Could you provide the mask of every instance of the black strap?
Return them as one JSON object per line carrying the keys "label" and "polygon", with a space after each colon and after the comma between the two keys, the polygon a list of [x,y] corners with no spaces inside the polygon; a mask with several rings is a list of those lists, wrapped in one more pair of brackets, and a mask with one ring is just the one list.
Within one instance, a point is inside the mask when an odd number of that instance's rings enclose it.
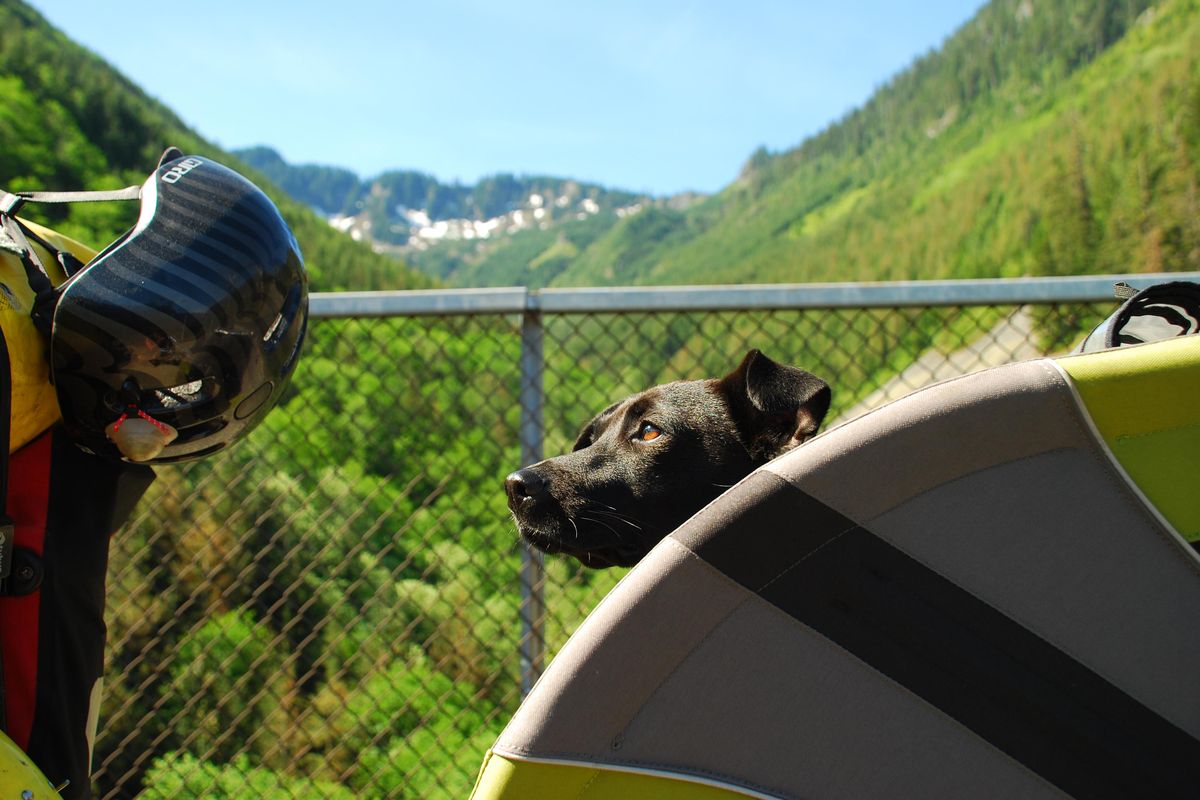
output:
{"label": "black strap", "polygon": [[[15,536],[15,529],[7,513],[9,451],[11,444],[11,391],[12,385],[10,359],[7,344],[1,327],[0,330],[0,438],[2,445],[0,452],[0,535],[5,539],[0,545],[0,557],[4,562],[0,569],[0,585],[4,584],[11,569],[11,562],[14,551],[13,540]],[[0,650],[0,729],[7,730],[7,722],[4,683],[3,654]]]}
{"label": "black strap", "polygon": [[83,267],[84,263],[68,250],[60,249],[37,234],[26,224],[21,219],[11,218],[20,232],[24,239],[26,249],[35,261],[39,271],[49,281],[48,275],[42,267],[41,263],[37,260],[36,251],[29,247],[30,243],[35,244],[53,255],[67,277],[71,277]]}
{"label": "black strap", "polygon": [[[0,207],[0,232],[3,238],[3,247],[19,257],[25,269],[27,283],[34,294],[34,303],[30,314],[38,330],[46,336],[50,333],[52,314],[56,295],[49,275],[29,240],[33,235],[17,218],[6,213]],[[0,206],[6,207],[8,198],[14,197],[6,194],[0,201]],[[51,252],[56,252],[55,248],[49,248]]]}
{"label": "black strap", "polygon": [[3,443],[3,450],[0,454],[0,587],[10,574],[13,549],[13,523],[7,512],[9,453],[11,445],[11,416],[12,412],[11,395],[12,383],[10,359],[7,344],[1,327],[0,330],[0,439]]}
{"label": "black strap", "polygon": [[[33,575],[30,568],[40,574],[40,560],[32,553],[21,553],[15,546],[15,524],[7,512],[7,505],[11,434],[12,403],[11,399],[12,381],[10,357],[2,329],[0,329],[0,437],[3,441],[3,451],[0,455],[0,596],[15,594],[27,594],[23,587]],[[26,575],[26,580],[17,580],[13,574],[15,562],[22,561],[23,571]],[[32,556],[37,563],[28,562],[26,555]],[[0,669],[0,684],[2,684],[2,669]]]}

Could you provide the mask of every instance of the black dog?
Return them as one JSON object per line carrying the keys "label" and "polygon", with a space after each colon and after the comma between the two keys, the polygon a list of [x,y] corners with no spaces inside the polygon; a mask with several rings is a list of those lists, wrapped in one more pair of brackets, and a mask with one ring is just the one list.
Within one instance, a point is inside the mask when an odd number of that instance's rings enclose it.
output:
{"label": "black dog", "polygon": [[719,494],[759,466],[814,436],[829,407],[832,392],[825,382],[803,370],[779,364],[753,349],[733,372],[721,379],[675,382],[657,386],[626,399],[601,412],[581,432],[571,452],[510,473],[505,482],[508,501],[522,537],[534,547],[548,553],[564,552],[590,567],[629,566],[641,559],[655,544]]}

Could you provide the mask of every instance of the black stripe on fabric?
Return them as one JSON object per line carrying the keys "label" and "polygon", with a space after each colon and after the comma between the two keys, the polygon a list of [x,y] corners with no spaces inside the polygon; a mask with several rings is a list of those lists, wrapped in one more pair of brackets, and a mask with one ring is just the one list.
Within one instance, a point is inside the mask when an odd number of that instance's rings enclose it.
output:
{"label": "black stripe on fabric", "polygon": [[685,527],[675,535],[715,567],[927,701],[1071,796],[1079,798],[1193,798],[1200,795],[1200,742],[1083,665],[989,605],[842,515],[769,473],[757,473],[742,485],[743,503],[722,521],[709,515],[707,524]]}
{"label": "black stripe on fabric", "polygon": [[745,586],[755,591],[777,575],[783,568],[804,558],[847,525],[853,525],[836,512],[823,506],[803,509],[804,518],[796,518],[797,491],[791,484],[770,473],[761,471],[752,474],[737,487],[676,531],[673,537]]}

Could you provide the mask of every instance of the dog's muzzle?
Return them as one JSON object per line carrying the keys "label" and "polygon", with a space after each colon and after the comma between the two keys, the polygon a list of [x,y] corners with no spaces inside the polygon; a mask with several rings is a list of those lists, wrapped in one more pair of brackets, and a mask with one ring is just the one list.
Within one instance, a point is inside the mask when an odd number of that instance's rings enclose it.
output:
{"label": "dog's muzzle", "polygon": [[548,483],[543,477],[533,470],[526,468],[510,473],[505,480],[505,488],[510,510],[517,514],[526,513],[534,509],[548,497]]}

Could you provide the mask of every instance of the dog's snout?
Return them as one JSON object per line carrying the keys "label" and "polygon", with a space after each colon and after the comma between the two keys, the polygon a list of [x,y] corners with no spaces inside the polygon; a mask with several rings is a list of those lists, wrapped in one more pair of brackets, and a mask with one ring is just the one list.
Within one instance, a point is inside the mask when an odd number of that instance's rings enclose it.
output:
{"label": "dog's snout", "polygon": [[547,491],[547,482],[541,475],[530,469],[521,469],[508,475],[505,481],[505,486],[510,508],[516,510],[520,507],[530,505],[537,501]]}

